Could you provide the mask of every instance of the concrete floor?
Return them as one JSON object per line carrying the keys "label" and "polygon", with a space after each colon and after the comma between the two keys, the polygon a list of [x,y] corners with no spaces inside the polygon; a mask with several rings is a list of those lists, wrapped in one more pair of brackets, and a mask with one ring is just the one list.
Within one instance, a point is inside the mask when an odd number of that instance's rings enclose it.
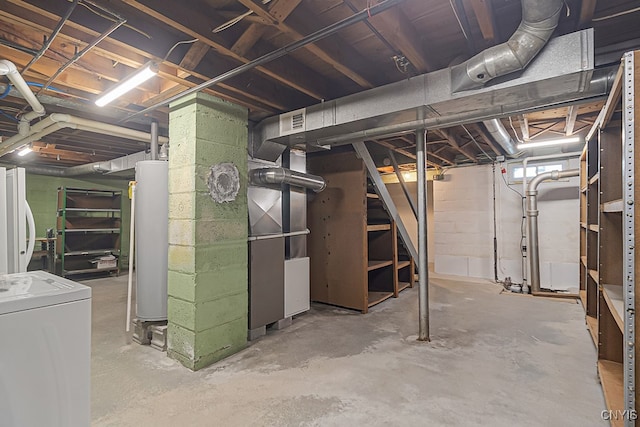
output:
{"label": "concrete floor", "polygon": [[129,343],[124,332],[126,277],[86,281],[93,289],[92,415],[95,426],[301,426],[387,425],[470,426],[606,426],[599,416],[605,405],[596,372],[596,352],[585,326],[583,308],[575,302],[500,294],[501,287],[493,284],[464,282],[441,278],[431,279],[431,343],[417,342],[417,288],[405,290],[399,297],[380,304],[366,315],[318,304],[310,312],[295,319],[291,328],[270,332],[238,354],[194,374],[152,348]]}

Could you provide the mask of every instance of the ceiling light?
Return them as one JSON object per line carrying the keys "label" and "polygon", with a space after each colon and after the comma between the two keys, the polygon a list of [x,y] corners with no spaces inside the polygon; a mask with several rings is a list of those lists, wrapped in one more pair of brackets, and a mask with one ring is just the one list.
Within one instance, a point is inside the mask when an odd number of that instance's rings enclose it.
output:
{"label": "ceiling light", "polygon": [[32,151],[31,147],[27,146],[18,152],[18,156],[24,156],[31,152],[33,152]]}
{"label": "ceiling light", "polygon": [[561,138],[556,139],[544,140],[533,142],[522,143],[517,145],[517,148],[520,150],[534,148],[549,146],[564,144],[576,143],[581,142],[581,138],[577,136],[573,137]]}
{"label": "ceiling light", "polygon": [[153,62],[149,62],[140,69],[134,73],[122,80],[96,100],[95,104],[100,107],[104,106],[146,81],[157,74],[159,68],[157,63]]}

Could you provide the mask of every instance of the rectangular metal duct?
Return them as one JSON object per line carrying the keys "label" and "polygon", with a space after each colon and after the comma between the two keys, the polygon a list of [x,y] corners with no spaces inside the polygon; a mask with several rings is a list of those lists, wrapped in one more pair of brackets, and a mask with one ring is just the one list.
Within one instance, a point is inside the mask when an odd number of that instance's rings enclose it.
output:
{"label": "rectangular metal duct", "polygon": [[419,109],[424,112],[424,124],[431,128],[445,127],[523,112],[589,97],[605,95],[607,88],[602,85],[590,85],[594,64],[594,50],[593,29],[589,29],[553,38],[523,72],[516,79],[511,75],[496,79],[484,88],[456,93],[452,93],[450,69],[443,69],[306,108],[303,127],[298,131],[290,129],[282,134],[279,116],[268,118],[259,123],[252,136],[253,153],[272,150],[261,150],[264,143],[273,150],[273,143],[291,146],[306,144],[312,147],[348,142],[338,137],[353,134],[355,138],[359,132],[393,125],[395,134],[404,125],[416,121]]}

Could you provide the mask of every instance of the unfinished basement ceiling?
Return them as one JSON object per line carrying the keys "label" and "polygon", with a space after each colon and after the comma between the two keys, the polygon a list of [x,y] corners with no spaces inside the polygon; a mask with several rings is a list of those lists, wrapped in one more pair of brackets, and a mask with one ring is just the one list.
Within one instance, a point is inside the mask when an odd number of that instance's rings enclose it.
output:
{"label": "unfinished basement ceiling", "polygon": [[[274,0],[264,3],[257,0],[193,0],[185,3],[165,0],[81,0],[49,48],[24,74],[26,81],[43,84],[72,57],[110,28],[119,15],[127,21],[53,80],[47,90],[32,86],[49,112],[62,112],[114,124],[134,113],[214,77],[373,5],[377,0]],[[205,90],[209,93],[247,107],[253,121],[391,83],[455,64],[493,45],[506,41],[521,21],[520,0],[407,0],[366,22],[357,23],[325,39]],[[640,38],[639,11],[629,12],[640,5],[640,1],[567,0],[555,36],[594,26],[597,66],[617,61],[623,51],[637,45]],[[69,1],[3,0],[0,12],[0,58],[14,62],[20,71],[28,64],[73,3]],[[142,150],[144,144],[79,131],[67,130],[54,133],[34,144],[37,153],[21,159],[12,153],[1,160],[15,163],[67,166],[113,158]],[[428,133],[429,164],[437,167],[476,161],[496,154],[483,123]],[[514,138],[576,133],[592,124],[600,108],[597,102],[573,106],[503,119],[504,125]],[[160,62],[160,75],[101,110],[92,103],[98,95],[151,59]],[[14,118],[27,104],[12,92],[0,102],[0,134],[6,138],[17,132]],[[379,140],[380,149],[394,148],[401,162],[409,162],[415,154],[413,135]],[[152,113],[166,135],[167,107],[162,107]],[[148,131],[149,117],[139,117],[123,125]],[[0,91],[6,88],[6,81],[0,81]]]}

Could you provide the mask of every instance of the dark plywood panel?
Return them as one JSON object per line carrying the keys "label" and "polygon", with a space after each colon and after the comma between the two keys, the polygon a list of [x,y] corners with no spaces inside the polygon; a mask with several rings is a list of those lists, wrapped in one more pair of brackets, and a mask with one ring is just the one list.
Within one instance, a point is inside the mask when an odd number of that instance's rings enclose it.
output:
{"label": "dark plywood panel", "polygon": [[311,300],[367,311],[368,306],[367,295],[367,254],[366,207],[366,176],[363,163],[353,153],[349,152],[335,155],[317,155],[308,157],[308,172],[324,177],[328,187],[322,192],[313,196],[310,200],[308,214],[308,225],[311,232],[309,238],[309,253],[311,260]]}

